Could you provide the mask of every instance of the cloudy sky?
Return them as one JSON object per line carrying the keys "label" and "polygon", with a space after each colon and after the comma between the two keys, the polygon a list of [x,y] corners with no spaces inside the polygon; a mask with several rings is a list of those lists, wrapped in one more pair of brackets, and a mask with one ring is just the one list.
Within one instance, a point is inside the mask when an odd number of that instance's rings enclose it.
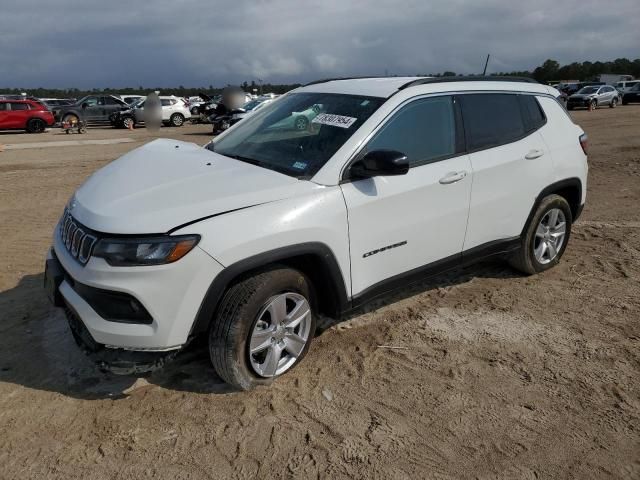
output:
{"label": "cloudy sky", "polygon": [[432,73],[450,70],[463,74],[481,71],[486,53],[492,53],[489,72],[532,69],[550,57],[562,63],[589,60],[612,60],[619,57],[636,58],[640,56],[640,2],[636,0],[309,0],[54,0],[2,0],[0,19],[0,87],[67,87],[90,88],[136,86],[215,86],[255,79],[285,83],[337,76]]}

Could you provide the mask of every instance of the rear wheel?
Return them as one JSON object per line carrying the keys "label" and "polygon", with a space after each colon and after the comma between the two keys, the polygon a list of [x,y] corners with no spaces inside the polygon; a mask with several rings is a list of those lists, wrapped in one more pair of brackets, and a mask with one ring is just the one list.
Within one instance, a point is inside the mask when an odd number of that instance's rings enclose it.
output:
{"label": "rear wheel", "polygon": [[28,133],[40,133],[44,132],[46,128],[46,124],[42,119],[38,118],[33,118],[28,121],[26,129]]}
{"label": "rear wheel", "polygon": [[290,370],[301,361],[308,350],[315,328],[315,321],[311,288],[306,278],[301,272],[282,266],[277,266],[272,269],[242,280],[231,287],[223,297],[209,334],[209,345],[210,355],[214,368],[223,380],[240,389],[247,390],[259,385],[266,385]]}
{"label": "rear wheel", "polygon": [[73,114],[68,114],[63,117],[62,122],[65,123],[75,124],[78,123],[79,119],[79,118],[77,115]]}
{"label": "rear wheel", "polygon": [[184,123],[185,118],[182,114],[178,113],[174,113],[170,118],[170,124],[175,127],[179,127],[183,125]]}
{"label": "rear wheel", "polygon": [[538,273],[553,267],[558,263],[566,248],[570,235],[572,223],[572,214],[568,202],[563,197],[554,194],[544,198],[538,207],[522,239],[520,248],[510,260],[511,266],[525,273],[530,274]]}

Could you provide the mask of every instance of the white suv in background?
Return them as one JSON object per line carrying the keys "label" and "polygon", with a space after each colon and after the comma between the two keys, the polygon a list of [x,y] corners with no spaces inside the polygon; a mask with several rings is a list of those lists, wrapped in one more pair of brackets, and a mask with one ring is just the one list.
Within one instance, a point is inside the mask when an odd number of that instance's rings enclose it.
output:
{"label": "white suv in background", "polygon": [[[268,383],[300,362],[309,347],[319,315],[336,318],[394,289],[461,264],[496,255],[508,258],[514,267],[530,275],[556,266],[567,246],[572,225],[585,203],[587,174],[586,135],[570,118],[549,87],[516,78],[394,78],[328,80],[298,88],[229,129],[205,147],[173,140],[157,140],[132,151],[92,175],[71,198],[56,229],[46,264],[45,284],[54,303],[65,308],[74,338],[102,366],[121,373],[156,367],[199,334],[207,334],[213,367],[224,380],[243,390]],[[314,109],[304,130],[287,118]]]}
{"label": "white suv in background", "polygon": [[[162,122],[175,127],[179,127],[183,125],[186,119],[191,119],[191,113],[184,100],[175,96],[159,96],[162,107]],[[132,109],[135,122],[135,124],[144,123],[144,106],[146,99],[135,104]]]}

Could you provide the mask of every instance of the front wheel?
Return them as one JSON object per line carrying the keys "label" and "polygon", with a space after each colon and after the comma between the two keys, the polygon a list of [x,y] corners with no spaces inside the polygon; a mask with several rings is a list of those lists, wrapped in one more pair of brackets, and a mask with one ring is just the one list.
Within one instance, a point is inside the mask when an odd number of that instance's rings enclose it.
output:
{"label": "front wheel", "polygon": [[614,108],[616,107],[618,103],[618,99],[617,98],[613,98],[609,106],[611,107],[609,108]]}
{"label": "front wheel", "polygon": [[538,207],[521,240],[521,247],[510,260],[511,266],[527,274],[539,273],[553,267],[558,263],[566,248],[571,231],[572,221],[572,213],[568,203],[565,198],[554,194],[544,198]]}
{"label": "front wheel", "polygon": [[126,129],[133,129],[135,125],[134,119],[130,117],[125,117],[122,121],[122,127]]}
{"label": "front wheel", "polygon": [[209,333],[209,350],[212,363],[219,376],[228,383],[242,390],[248,390],[259,385],[268,385],[276,378],[289,371],[302,360],[309,348],[315,329],[315,320],[311,287],[305,275],[298,271],[282,266],[276,267],[247,278],[233,285],[224,295]]}
{"label": "front wheel", "polygon": [[597,104],[598,105],[596,100],[592,100],[589,105],[589,110],[594,110],[597,108]]}
{"label": "front wheel", "polygon": [[170,116],[170,124],[175,127],[181,127],[184,123],[185,118],[182,114],[178,113],[176,113]]}

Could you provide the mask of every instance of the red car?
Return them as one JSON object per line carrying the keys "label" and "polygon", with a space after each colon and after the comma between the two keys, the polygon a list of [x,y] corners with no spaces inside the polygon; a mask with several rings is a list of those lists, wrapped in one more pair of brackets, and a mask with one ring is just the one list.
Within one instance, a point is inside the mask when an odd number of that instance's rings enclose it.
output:
{"label": "red car", "polygon": [[30,133],[42,133],[46,128],[54,125],[55,121],[53,114],[42,104],[37,101],[28,99],[20,100],[0,100],[0,130],[8,129],[21,130],[25,130]]}

